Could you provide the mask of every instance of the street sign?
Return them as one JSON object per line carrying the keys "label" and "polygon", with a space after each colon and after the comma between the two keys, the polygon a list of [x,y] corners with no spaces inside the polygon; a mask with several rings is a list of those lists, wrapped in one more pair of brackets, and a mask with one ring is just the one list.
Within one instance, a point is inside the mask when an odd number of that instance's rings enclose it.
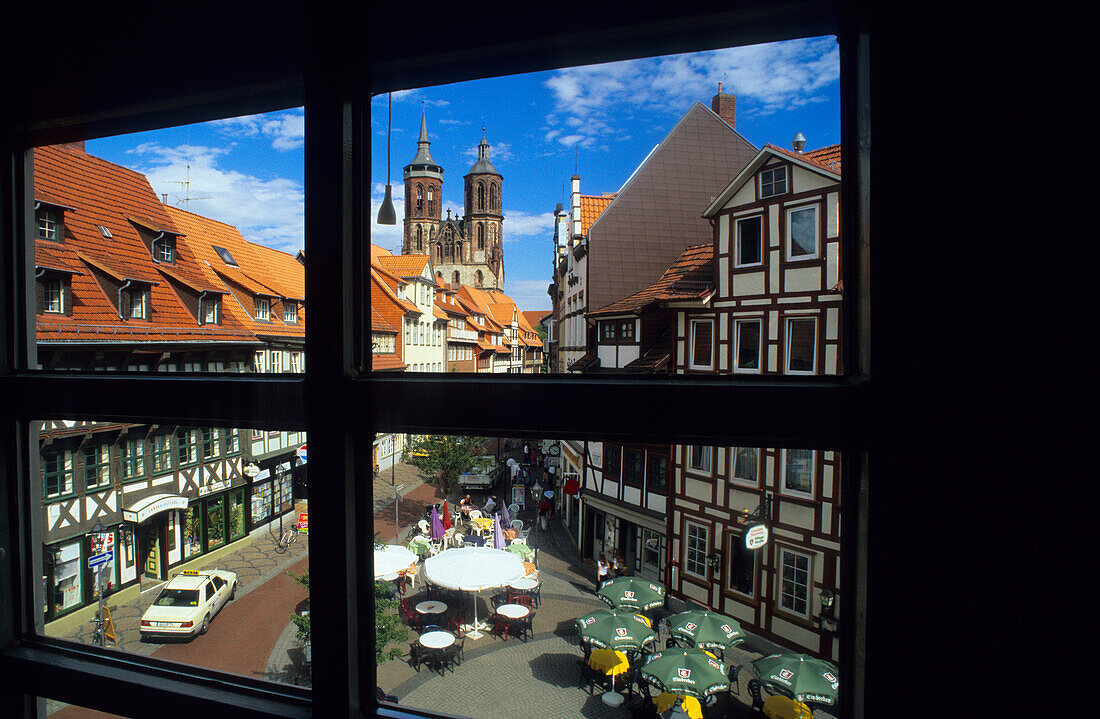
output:
{"label": "street sign", "polygon": [[88,568],[94,568],[98,566],[103,565],[112,561],[114,555],[113,551],[109,551],[89,557],[88,562]]}

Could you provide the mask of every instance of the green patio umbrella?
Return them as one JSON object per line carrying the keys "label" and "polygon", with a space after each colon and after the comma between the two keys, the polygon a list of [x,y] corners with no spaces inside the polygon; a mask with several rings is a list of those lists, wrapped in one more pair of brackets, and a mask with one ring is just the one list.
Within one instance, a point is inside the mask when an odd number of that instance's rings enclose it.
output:
{"label": "green patio umbrella", "polygon": [[596,595],[610,606],[619,609],[628,609],[636,611],[644,611],[664,605],[666,590],[664,586],[652,581],[632,576],[626,576],[610,580],[601,585]]}
{"label": "green patio umbrella", "polygon": [[629,611],[598,610],[575,621],[582,641],[598,647],[619,650],[639,650],[645,645],[655,641],[655,634],[645,619]]}
{"label": "green patio umbrella", "polygon": [[767,656],[752,663],[762,681],[781,687],[792,693],[798,701],[831,706],[836,704],[839,684],[837,667],[831,663],[806,654],[788,653],[780,653]]}
{"label": "green patio umbrella", "polygon": [[505,551],[511,552],[516,554],[525,560],[533,556],[534,550],[528,545],[520,543],[521,544],[511,544],[504,548]]}
{"label": "green patio umbrella", "polygon": [[745,636],[737,621],[727,616],[705,610],[689,610],[668,618],[670,634],[686,641],[691,646],[702,649],[712,648],[725,649],[744,640]]}
{"label": "green patio umbrella", "polygon": [[729,688],[729,681],[725,664],[713,658],[699,649],[677,649],[673,648],[654,654],[640,669],[640,678],[663,692],[693,696],[701,699]]}

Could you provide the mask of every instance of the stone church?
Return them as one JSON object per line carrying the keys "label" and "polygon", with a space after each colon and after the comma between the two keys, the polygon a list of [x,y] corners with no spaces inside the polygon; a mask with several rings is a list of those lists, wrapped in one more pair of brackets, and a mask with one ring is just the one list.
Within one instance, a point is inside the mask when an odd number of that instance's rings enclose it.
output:
{"label": "stone church", "polygon": [[416,157],[404,167],[405,201],[404,236],[401,254],[429,254],[438,284],[445,286],[469,285],[474,287],[503,289],[504,279],[502,235],[504,217],[501,213],[502,199],[502,178],[488,158],[489,147],[484,134],[478,147],[478,158],[464,178],[464,217],[441,217],[443,170],[431,157],[425,117],[423,113]]}

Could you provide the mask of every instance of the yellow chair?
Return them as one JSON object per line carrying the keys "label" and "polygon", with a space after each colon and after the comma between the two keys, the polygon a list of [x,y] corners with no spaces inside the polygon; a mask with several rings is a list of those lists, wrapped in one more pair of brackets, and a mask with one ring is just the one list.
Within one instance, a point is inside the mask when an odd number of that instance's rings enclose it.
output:
{"label": "yellow chair", "polygon": [[703,719],[703,710],[700,701],[694,697],[664,692],[653,698],[658,713],[663,713],[671,707],[680,699],[683,708],[691,719]]}
{"label": "yellow chair", "polygon": [[812,712],[806,704],[780,695],[769,696],[764,702],[763,714],[771,719],[813,719]]}

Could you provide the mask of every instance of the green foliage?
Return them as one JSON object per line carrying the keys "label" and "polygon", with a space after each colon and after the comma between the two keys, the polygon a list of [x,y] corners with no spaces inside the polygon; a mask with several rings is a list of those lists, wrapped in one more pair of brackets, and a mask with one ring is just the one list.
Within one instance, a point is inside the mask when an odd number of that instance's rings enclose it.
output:
{"label": "green foliage", "polygon": [[[291,616],[292,622],[296,625],[297,629],[296,638],[303,641],[309,641],[311,635],[310,622],[310,613],[303,615],[295,614]],[[285,571],[286,575],[290,577],[298,584],[304,587],[308,592],[310,588],[310,576],[308,572],[302,575],[297,575],[289,571]],[[307,612],[308,612],[308,598],[306,599]]]}
{"label": "green foliage", "polygon": [[487,438],[449,435],[412,435],[404,453],[405,461],[419,469],[429,477],[429,482],[439,488],[445,497],[449,496],[457,484],[459,475],[468,471],[473,467],[478,456],[485,454]]}

